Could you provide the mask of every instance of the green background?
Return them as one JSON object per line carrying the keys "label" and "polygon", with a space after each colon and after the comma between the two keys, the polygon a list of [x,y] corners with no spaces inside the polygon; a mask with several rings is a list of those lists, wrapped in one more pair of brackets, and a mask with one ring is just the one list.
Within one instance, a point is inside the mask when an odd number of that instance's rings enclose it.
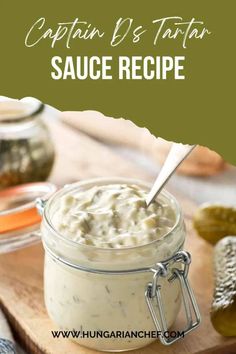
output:
{"label": "green background", "polygon": [[[130,119],[140,126],[146,126],[154,134],[169,140],[205,145],[219,152],[227,160],[236,165],[235,140],[236,127],[235,118],[235,2],[231,0],[219,1],[206,0],[152,1],[114,0],[74,1],[1,1],[0,22],[0,38],[1,44],[0,69],[1,95],[19,98],[26,96],[35,96],[44,102],[63,110],[97,110],[107,115]],[[111,81],[52,80],[50,75],[51,69],[51,57],[55,55],[63,56],[70,55],[112,55],[114,59],[120,55],[144,55],[182,55],[186,56],[185,72],[186,80],[119,81],[115,78]],[[187,21],[193,17],[203,21],[212,34],[203,40],[189,41],[187,49],[181,48],[180,42],[167,40],[155,47],[152,43],[150,34],[144,37],[140,43],[135,45],[131,43],[130,37],[120,46],[112,48],[109,43],[109,38],[119,17],[132,17],[137,26],[141,24],[150,29],[152,20],[167,16],[181,16]],[[102,40],[86,41],[73,41],[70,49],[65,49],[64,42],[57,44],[53,50],[47,41],[41,42],[37,47],[27,48],[24,44],[25,36],[32,24],[40,17],[46,17],[48,26],[56,26],[57,22],[72,21],[77,17],[81,20],[86,20],[105,31],[106,35]]]}

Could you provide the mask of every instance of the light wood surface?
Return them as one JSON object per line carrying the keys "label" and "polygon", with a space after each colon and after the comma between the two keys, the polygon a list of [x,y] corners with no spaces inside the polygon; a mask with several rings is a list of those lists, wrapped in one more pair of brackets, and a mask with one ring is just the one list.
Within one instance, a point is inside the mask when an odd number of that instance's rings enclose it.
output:
{"label": "light wood surface", "polygon": [[[0,303],[10,322],[16,336],[29,353],[64,354],[91,354],[96,352],[77,345],[65,339],[52,339],[51,330],[57,329],[49,319],[45,309],[43,297],[43,251],[41,243],[29,248],[9,254],[0,255]],[[169,347],[165,347],[157,342],[142,349],[133,351],[134,354],[153,353],[166,354],[220,354],[236,352],[236,338],[227,339],[222,337],[214,331],[210,323],[209,314],[212,292],[212,247],[198,237],[193,230],[191,224],[191,219],[195,206],[192,202],[178,195],[178,191],[172,191],[178,198],[184,211],[188,234],[185,248],[191,252],[193,257],[190,273],[190,280],[195,292],[202,316],[202,324],[198,329],[190,334],[183,340]],[[56,142],[58,157],[51,179],[59,185],[94,176],[129,176],[151,181],[150,176],[134,164],[125,160],[101,144],[74,130],[57,124],[53,129],[53,136]]]}
{"label": "light wood surface", "polygon": [[[66,123],[93,137],[102,141],[134,148],[139,151],[143,152],[154,161],[162,164],[166,158],[172,143],[159,137],[158,139],[145,128],[140,128],[130,121],[123,119],[116,119],[109,117],[107,117],[100,113],[95,111],[85,111],[81,112],[61,112],[61,119]],[[227,166],[220,155],[213,151],[205,147],[197,146],[194,150],[179,167],[176,172],[184,175],[201,176],[209,176],[214,175],[225,169]]]}

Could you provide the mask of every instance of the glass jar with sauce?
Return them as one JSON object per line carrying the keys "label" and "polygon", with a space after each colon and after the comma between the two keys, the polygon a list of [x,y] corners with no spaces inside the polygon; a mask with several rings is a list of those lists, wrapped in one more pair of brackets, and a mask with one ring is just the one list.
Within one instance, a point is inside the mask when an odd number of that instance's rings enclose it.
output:
{"label": "glass jar with sauce", "polygon": [[5,97],[0,97],[0,189],[14,185],[25,183],[43,181],[48,177],[53,165],[54,159],[54,148],[49,133],[48,129],[43,120],[43,116],[47,115],[45,105],[36,99],[28,97],[20,100],[9,99]]}
{"label": "glass jar with sauce", "polygon": [[[77,183],[63,188],[55,194],[45,203],[39,200],[38,205],[43,212],[43,219],[41,228],[43,244],[45,249],[45,261],[44,280],[45,302],[50,317],[62,330],[75,331],[78,337],[68,337],[82,345],[98,350],[109,351],[124,351],[142,347],[156,340],[149,337],[124,337],[125,333],[150,333],[154,331],[160,334],[159,338],[163,344],[169,345],[177,339],[167,338],[163,335],[172,325],[176,319],[181,305],[182,297],[185,306],[186,320],[185,334],[197,327],[200,321],[200,315],[191,289],[187,279],[188,269],[190,262],[190,255],[183,250],[185,238],[185,229],[181,210],[176,200],[168,193],[163,191],[158,198],[158,202],[174,210],[175,220],[173,227],[166,234],[150,243],[133,247],[113,248],[103,248],[85,244],[81,244],[65,237],[62,232],[58,232],[53,223],[53,218],[59,207],[60,201],[67,193],[73,194],[80,190],[86,190],[94,186],[100,186],[108,184],[134,184],[147,191],[151,186],[139,181],[121,178],[102,178]],[[122,337],[118,338],[98,337],[107,332],[111,334],[120,332]],[[84,338],[79,337],[84,334]]]}

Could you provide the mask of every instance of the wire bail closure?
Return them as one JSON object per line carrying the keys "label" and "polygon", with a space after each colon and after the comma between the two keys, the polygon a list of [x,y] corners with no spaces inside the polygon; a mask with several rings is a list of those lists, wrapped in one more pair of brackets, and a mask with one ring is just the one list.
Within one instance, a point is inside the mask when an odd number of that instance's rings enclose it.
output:
{"label": "wire bail closure", "polygon": [[43,215],[44,209],[46,205],[48,199],[46,198],[36,198],[35,203],[37,209],[39,214],[42,216]]}
{"label": "wire bail closure", "polygon": [[[165,278],[171,273],[172,273],[168,280],[170,282],[177,280],[179,280],[182,294],[186,318],[186,328],[182,331],[185,335],[197,327],[200,323],[201,319],[199,310],[192,290],[188,281],[188,276],[189,266],[191,262],[191,257],[189,253],[185,251],[179,251],[172,257],[162,262],[157,263],[155,267],[149,270],[154,273],[152,282],[148,284],[145,293],[146,301],[153,321],[158,332],[161,332],[160,339],[161,343],[165,345],[169,345],[177,341],[181,337],[171,338],[167,338],[162,334],[167,331],[168,331],[161,293],[161,285],[157,283],[160,277]],[[175,263],[179,263],[183,265],[183,269],[172,267]],[[157,301],[158,314],[157,315],[152,301]]]}
{"label": "wire bail closure", "polygon": [[[145,292],[145,299],[153,321],[157,331],[161,333],[159,338],[162,344],[167,345],[171,345],[182,337],[167,338],[162,334],[168,331],[161,294],[161,286],[158,282],[160,277],[167,278],[171,272],[171,276],[167,279],[170,282],[177,280],[181,283],[180,284],[185,312],[186,318],[186,326],[182,332],[184,336],[196,328],[200,324],[201,318],[198,306],[195,299],[192,289],[188,281],[188,273],[191,260],[190,254],[186,251],[179,251],[170,258],[156,264],[154,268],[147,267],[135,269],[121,270],[111,270],[95,269],[73,263],[57,254],[53,251],[50,248],[45,242],[43,242],[45,251],[55,260],[74,269],[95,274],[110,275],[124,275],[138,273],[148,273],[152,272],[153,274],[152,282],[148,283]],[[41,200],[37,204],[38,209],[42,212],[46,202]],[[181,269],[174,267],[172,267],[175,263],[183,265]],[[156,307],[153,306],[153,301],[157,302],[158,315],[156,313]]]}

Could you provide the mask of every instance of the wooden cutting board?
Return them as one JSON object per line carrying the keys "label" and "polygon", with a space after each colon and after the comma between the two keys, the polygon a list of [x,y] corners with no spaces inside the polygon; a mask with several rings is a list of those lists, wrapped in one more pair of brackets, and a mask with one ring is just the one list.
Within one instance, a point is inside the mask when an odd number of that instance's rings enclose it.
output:
{"label": "wooden cutting board", "polygon": [[[7,316],[17,339],[22,343],[29,353],[66,354],[91,354],[96,352],[73,343],[65,339],[52,339],[50,330],[57,329],[47,316],[44,304],[43,295],[43,251],[41,243],[29,248],[0,256],[0,304]],[[156,342],[142,349],[133,351],[134,354],[140,354],[144,353],[151,354],[157,353],[162,354],[213,354],[236,353],[236,338],[227,339],[222,337],[214,331],[209,319],[209,311],[212,293],[212,247],[198,237],[193,230],[191,224],[191,218],[195,208],[194,204],[189,200],[178,195],[177,191],[171,191],[177,196],[184,211],[188,233],[186,248],[192,253],[193,259],[190,274],[190,280],[195,292],[202,316],[202,323],[200,327],[189,335],[183,340],[169,347],[164,346]],[[149,181],[154,179],[134,164],[122,158],[103,145],[80,133],[60,124],[54,125],[52,131],[56,146],[58,156],[51,180],[60,185],[82,179],[97,176],[126,176],[138,178]]]}

